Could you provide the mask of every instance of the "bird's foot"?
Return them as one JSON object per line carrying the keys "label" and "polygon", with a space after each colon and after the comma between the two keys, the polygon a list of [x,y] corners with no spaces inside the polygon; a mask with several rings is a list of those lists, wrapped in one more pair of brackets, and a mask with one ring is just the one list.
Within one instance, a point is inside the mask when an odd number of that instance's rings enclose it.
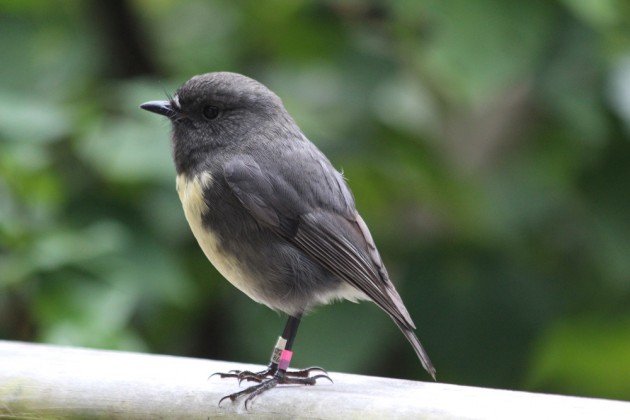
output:
{"label": "bird's foot", "polygon": [[[219,402],[219,407],[224,400],[229,399],[233,402],[243,396],[248,395],[244,402],[245,409],[249,411],[249,406],[255,398],[264,392],[277,386],[282,384],[295,385],[315,385],[318,378],[319,379],[328,379],[332,384],[332,380],[325,374],[314,375],[309,377],[307,372],[304,377],[287,376],[288,372],[281,371],[277,371],[272,377],[260,380],[258,384],[249,387],[241,391],[230,394],[222,398]],[[308,372],[308,369],[303,370]]]}
{"label": "bird's foot", "polygon": [[[232,370],[226,373],[218,372],[211,375],[210,377],[217,376],[221,378],[238,378],[239,384],[243,381],[248,381],[260,383],[267,378],[274,377],[278,371],[278,368],[274,366],[268,366],[267,368],[261,371],[257,372],[236,370]],[[317,371],[322,372],[323,376],[328,378],[326,370],[320,367],[310,367],[299,370],[288,370],[283,373],[286,376],[297,378],[308,378],[311,372]]]}

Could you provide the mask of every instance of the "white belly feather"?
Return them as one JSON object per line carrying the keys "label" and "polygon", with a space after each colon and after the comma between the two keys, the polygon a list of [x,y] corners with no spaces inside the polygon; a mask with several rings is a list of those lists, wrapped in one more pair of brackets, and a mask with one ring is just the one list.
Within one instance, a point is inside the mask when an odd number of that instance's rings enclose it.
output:
{"label": "white belly feather", "polygon": [[176,180],[176,186],[186,218],[193,233],[205,255],[219,272],[223,276],[232,284],[251,298],[258,301],[252,282],[248,282],[246,276],[239,267],[238,261],[232,256],[226,255],[220,250],[217,238],[209,229],[202,224],[202,214],[209,208],[203,197],[203,188],[212,184],[213,180],[211,174],[204,173],[191,179],[179,174]]}

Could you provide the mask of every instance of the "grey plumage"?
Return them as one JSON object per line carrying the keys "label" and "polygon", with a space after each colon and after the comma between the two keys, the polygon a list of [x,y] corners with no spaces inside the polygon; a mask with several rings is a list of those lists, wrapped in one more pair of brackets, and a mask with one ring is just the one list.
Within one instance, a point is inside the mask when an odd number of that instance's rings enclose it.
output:
{"label": "grey plumage", "polygon": [[[204,252],[227,279],[253,299],[274,309],[295,316],[335,299],[369,299],[385,311],[408,339],[426,370],[435,378],[435,370],[414,332],[415,326],[399,295],[391,282],[368,228],[356,210],[353,196],[341,174],[335,170],[329,161],[302,133],[276,95],[260,83],[239,74],[221,72],[196,76],[182,86],[171,101],[156,113],[168,114],[173,122],[172,144],[180,192],[188,220]],[[210,111],[220,113],[214,118],[203,117]]]}

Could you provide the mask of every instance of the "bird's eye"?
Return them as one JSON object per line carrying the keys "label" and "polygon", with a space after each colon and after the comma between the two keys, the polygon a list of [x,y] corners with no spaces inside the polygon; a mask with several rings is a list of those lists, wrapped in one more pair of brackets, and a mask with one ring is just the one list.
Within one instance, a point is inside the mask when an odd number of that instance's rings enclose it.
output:
{"label": "bird's eye", "polygon": [[203,115],[207,120],[211,120],[215,119],[219,116],[220,112],[219,108],[215,106],[207,106],[203,108]]}

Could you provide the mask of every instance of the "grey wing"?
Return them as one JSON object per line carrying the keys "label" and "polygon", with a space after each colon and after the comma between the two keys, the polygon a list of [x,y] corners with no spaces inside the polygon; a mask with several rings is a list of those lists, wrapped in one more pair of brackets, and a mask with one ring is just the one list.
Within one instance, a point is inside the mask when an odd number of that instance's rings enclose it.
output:
{"label": "grey wing", "polygon": [[[348,282],[364,293],[379,306],[399,322],[411,329],[416,328],[401,299],[388,278],[382,276],[382,263],[376,264],[371,258],[369,254],[361,249],[366,242],[355,222],[322,210],[301,215],[296,233],[290,240],[340,278]],[[356,213],[356,217],[360,220],[360,216]]]}
{"label": "grey wing", "polygon": [[257,221],[288,240],[335,275],[360,290],[391,317],[411,343],[426,369],[433,377],[435,371],[426,353],[412,330],[415,326],[399,295],[391,283],[367,226],[354,207],[352,197],[340,174],[332,168],[321,175],[330,178],[325,180],[331,194],[335,194],[329,206],[326,197],[321,196],[306,202],[292,185],[291,180],[267,171],[263,171],[251,157],[239,156],[228,162],[224,168],[224,176],[234,195]]}
{"label": "grey wing", "polygon": [[410,328],[414,328],[413,322],[388,278],[380,257],[365,224],[355,210],[349,211],[347,216],[304,203],[291,187],[290,183],[270,173],[264,173],[252,158],[242,156],[231,160],[224,168],[225,178],[233,193],[255,219],[284,237],[340,278],[348,282],[361,291],[399,321]]}

